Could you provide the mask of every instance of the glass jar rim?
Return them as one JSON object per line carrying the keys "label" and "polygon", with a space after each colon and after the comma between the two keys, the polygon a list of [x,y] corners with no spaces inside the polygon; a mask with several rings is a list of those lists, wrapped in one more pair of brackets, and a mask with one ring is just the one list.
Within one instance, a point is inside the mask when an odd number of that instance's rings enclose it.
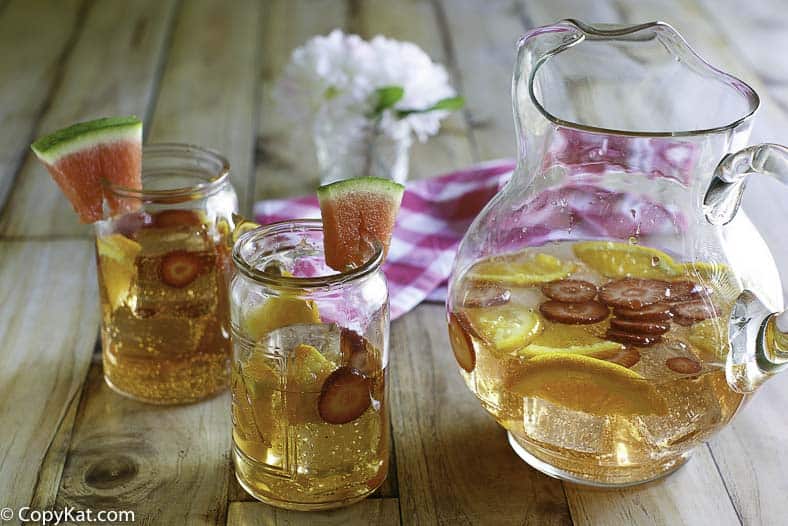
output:
{"label": "glass jar rim", "polygon": [[282,289],[315,289],[335,287],[354,282],[375,272],[381,267],[384,257],[381,243],[375,242],[372,255],[362,264],[350,270],[322,276],[307,277],[285,276],[263,272],[248,262],[240,252],[246,244],[283,233],[293,233],[301,231],[323,231],[323,224],[321,219],[294,219],[281,221],[258,227],[244,234],[235,242],[232,252],[232,258],[235,265],[241,274],[259,284]]}
{"label": "glass jar rim", "polygon": [[[207,175],[203,182],[197,184],[164,189],[138,189],[115,184],[105,179],[102,180],[102,185],[111,194],[118,197],[138,199],[148,202],[178,202],[202,198],[217,192],[229,181],[230,173],[230,165],[228,160],[220,153],[212,149],[186,143],[164,142],[144,145],[142,149],[143,164],[146,158],[157,157],[188,160],[201,159],[209,163],[215,164],[215,169],[203,169]],[[144,163],[142,177],[145,178]]]}

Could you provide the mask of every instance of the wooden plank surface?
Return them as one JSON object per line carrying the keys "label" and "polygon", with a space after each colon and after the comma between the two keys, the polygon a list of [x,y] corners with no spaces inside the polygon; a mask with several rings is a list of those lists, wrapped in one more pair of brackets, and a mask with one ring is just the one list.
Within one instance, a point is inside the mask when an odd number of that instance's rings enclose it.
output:
{"label": "wooden plank surface", "polygon": [[32,5],[23,0],[18,0],[3,6],[4,11],[0,17],[0,49],[15,51],[0,53],[0,100],[7,102],[0,106],[0,121],[3,125],[0,129],[0,210],[3,205],[14,181],[35,131],[41,112],[49,102],[50,93],[55,89],[63,73],[62,64],[64,57],[69,54],[80,28],[84,0],[38,2]]}
{"label": "wooden plank surface", "polygon": [[517,41],[524,32],[517,2],[513,0],[497,0],[486,2],[479,2],[475,0],[436,0],[439,11],[439,20],[443,27],[448,54],[462,93],[466,99],[466,116],[474,149],[474,160],[484,160],[516,156],[516,146],[512,111],[511,84]]}
{"label": "wooden plank surface", "polygon": [[262,199],[298,195],[313,192],[320,180],[314,150],[308,130],[294,128],[291,120],[275,102],[275,85],[290,58],[292,51],[313,36],[330,32],[334,28],[344,29],[347,22],[348,12],[346,2],[317,0],[271,0],[266,3],[263,19],[263,55],[261,67],[261,110],[259,115],[255,173],[255,198]]}
{"label": "wooden plank surface", "polygon": [[443,305],[423,304],[393,324],[391,339],[392,373],[392,417],[397,455],[400,507],[404,524],[571,524],[569,512],[560,482],[536,471],[524,464],[510,448],[504,431],[482,408],[462,380],[449,345]]}
{"label": "wooden plank surface", "polygon": [[[49,96],[50,103],[40,121],[35,133],[44,134],[80,121],[102,116],[130,114],[145,116],[155,84],[156,70],[162,57],[161,53],[174,10],[174,0],[143,0],[132,2],[101,1],[89,3],[78,39],[64,62],[62,79]],[[89,236],[92,228],[80,224],[71,207],[44,169],[25,148],[25,160],[0,219],[0,235],[15,237],[48,236]]]}
{"label": "wooden plank surface", "polygon": [[368,499],[350,507],[324,512],[297,512],[278,509],[258,502],[234,502],[229,505],[227,526],[342,526],[350,524],[377,526],[392,526],[400,524],[399,507],[396,499]]}
{"label": "wooden plank surface", "polygon": [[136,522],[144,524],[190,525],[195,524],[223,524],[226,517],[230,440],[229,396],[226,392],[212,399],[196,404],[180,406],[152,406],[121,397],[110,390],[103,381],[100,362],[96,362],[90,370],[72,434],[71,444],[55,507],[72,506],[78,509],[127,509],[136,511]]}
{"label": "wooden plank surface", "polygon": [[0,391],[0,494],[3,506],[18,508],[34,502],[51,503],[54,495],[65,458],[65,450],[62,446],[70,429],[69,407],[79,396],[91,360],[98,324],[98,297],[92,244],[86,240],[44,242],[30,241],[0,241]]}
{"label": "wooden plank surface", "polygon": [[250,213],[254,188],[252,169],[257,112],[257,74],[261,52],[260,33],[261,3],[253,0],[234,0],[232,6],[220,0],[189,0],[182,5],[152,118],[148,142],[185,142],[216,149],[227,157],[231,164],[231,179],[238,195],[242,213]]}

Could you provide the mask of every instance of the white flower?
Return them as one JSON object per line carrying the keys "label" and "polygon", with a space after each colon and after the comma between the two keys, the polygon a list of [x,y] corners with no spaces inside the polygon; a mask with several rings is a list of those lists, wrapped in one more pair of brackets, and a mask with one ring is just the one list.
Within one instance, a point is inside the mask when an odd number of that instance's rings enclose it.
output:
{"label": "white flower", "polygon": [[378,36],[368,42],[355,35],[346,35],[338,29],[325,36],[317,36],[295,50],[277,86],[275,95],[280,105],[292,118],[312,127],[318,119],[344,120],[340,128],[346,128],[350,122],[363,127],[377,105],[377,89],[392,86],[401,86],[404,91],[402,98],[391,108],[384,110],[377,125],[380,131],[394,140],[406,140],[414,133],[422,142],[439,131],[440,122],[450,112],[442,110],[399,115],[397,110],[426,110],[439,101],[457,95],[450,85],[446,70],[415,45]]}

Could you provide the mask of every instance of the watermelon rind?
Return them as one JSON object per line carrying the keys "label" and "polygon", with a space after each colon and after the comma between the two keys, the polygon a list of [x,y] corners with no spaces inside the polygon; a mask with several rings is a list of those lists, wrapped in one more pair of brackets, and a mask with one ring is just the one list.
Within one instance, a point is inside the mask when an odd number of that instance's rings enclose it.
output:
{"label": "watermelon rind", "polygon": [[320,187],[317,191],[319,201],[323,202],[338,199],[348,194],[359,192],[368,192],[386,194],[397,204],[401,201],[405,188],[404,186],[391,180],[382,178],[372,177],[357,177],[336,182],[326,185]]}
{"label": "watermelon rind", "polygon": [[40,138],[32,144],[31,148],[38,158],[48,164],[53,165],[57,163],[58,159],[73,153],[90,148],[96,145],[120,141],[131,141],[142,142],[142,122],[135,116],[125,116],[123,117],[109,117],[78,123]]}

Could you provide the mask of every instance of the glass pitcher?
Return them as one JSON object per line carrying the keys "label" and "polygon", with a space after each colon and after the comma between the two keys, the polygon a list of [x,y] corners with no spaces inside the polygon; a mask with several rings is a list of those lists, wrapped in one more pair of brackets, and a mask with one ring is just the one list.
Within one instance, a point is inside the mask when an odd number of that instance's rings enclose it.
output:
{"label": "glass pitcher", "polygon": [[594,25],[568,20],[529,32],[521,40],[512,84],[519,162],[510,181],[477,217],[462,241],[452,274],[447,305],[450,342],[466,384],[508,433],[511,446],[528,463],[551,476],[596,486],[625,486],[653,480],[681,466],[696,446],[727,424],[750,393],[786,363],[788,316],[772,314],[783,308],[778,270],[761,236],[738,209],[746,175],[756,172],[788,180],[788,149],[773,144],[745,147],[759,98],[747,84],[710,66],[667,24],[657,22],[634,26]]}

